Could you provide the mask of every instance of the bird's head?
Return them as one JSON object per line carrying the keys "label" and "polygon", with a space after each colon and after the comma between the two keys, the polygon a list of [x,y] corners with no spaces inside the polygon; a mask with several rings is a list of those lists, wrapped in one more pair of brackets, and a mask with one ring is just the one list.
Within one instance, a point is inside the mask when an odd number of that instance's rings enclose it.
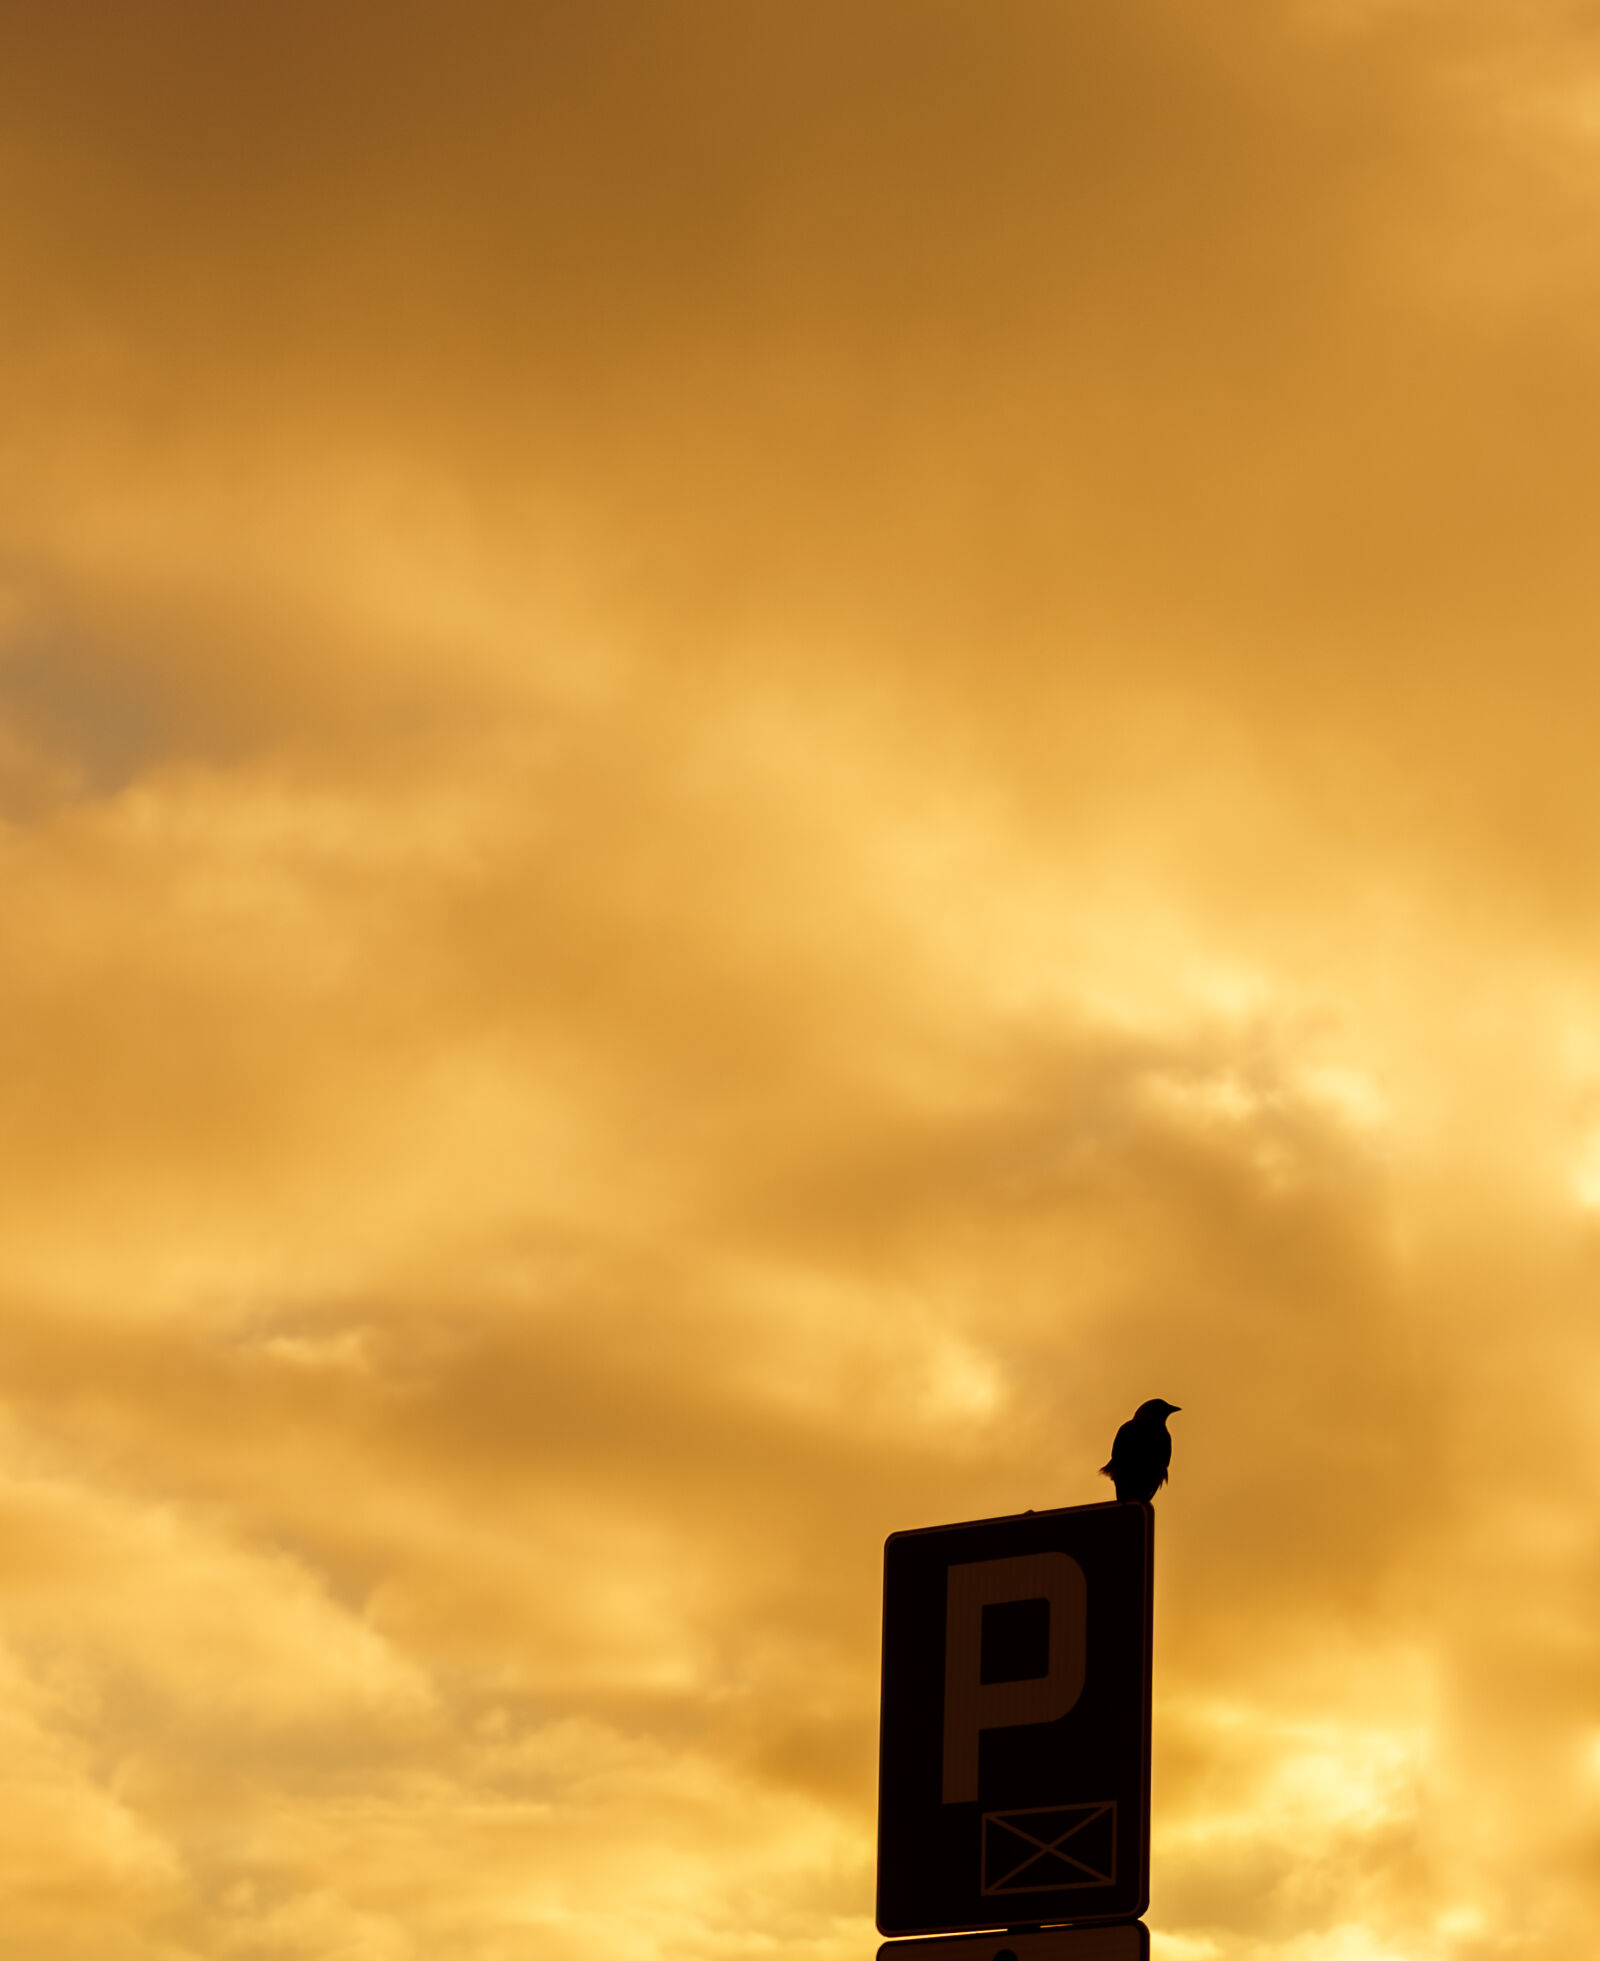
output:
{"label": "bird's head", "polygon": [[1135,1413],[1136,1419],[1153,1422],[1163,1422],[1170,1414],[1179,1412],[1180,1406],[1173,1405],[1161,1398],[1149,1400],[1140,1405]]}

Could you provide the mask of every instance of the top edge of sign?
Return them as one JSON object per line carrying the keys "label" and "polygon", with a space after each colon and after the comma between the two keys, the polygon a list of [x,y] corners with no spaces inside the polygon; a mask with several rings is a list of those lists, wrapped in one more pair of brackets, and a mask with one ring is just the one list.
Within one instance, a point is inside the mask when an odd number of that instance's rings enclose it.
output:
{"label": "top edge of sign", "polygon": [[1112,1499],[1083,1505],[1046,1508],[974,1519],[957,1520],[921,1527],[899,1529],[887,1535],[885,1545],[899,1540],[928,1536],[932,1534],[1012,1523],[1027,1519],[1040,1520],[1096,1513],[1104,1511],[1137,1509],[1153,1518],[1153,1506],[1149,1501]]}

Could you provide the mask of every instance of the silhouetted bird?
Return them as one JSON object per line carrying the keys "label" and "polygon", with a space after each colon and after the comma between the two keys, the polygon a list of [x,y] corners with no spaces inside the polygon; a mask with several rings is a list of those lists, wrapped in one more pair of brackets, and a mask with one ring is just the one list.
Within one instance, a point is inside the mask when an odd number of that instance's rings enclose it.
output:
{"label": "silhouetted bird", "polygon": [[1110,1459],[1100,1472],[1113,1480],[1118,1500],[1149,1501],[1167,1480],[1173,1445],[1165,1424],[1168,1416],[1180,1408],[1159,1398],[1141,1404],[1132,1418],[1121,1425],[1116,1434]]}

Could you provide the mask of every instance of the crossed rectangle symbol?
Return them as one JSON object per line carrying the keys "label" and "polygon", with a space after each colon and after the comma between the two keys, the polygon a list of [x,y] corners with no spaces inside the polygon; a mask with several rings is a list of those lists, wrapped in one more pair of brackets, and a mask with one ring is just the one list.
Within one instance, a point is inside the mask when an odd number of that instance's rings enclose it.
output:
{"label": "crossed rectangle symbol", "polygon": [[1112,1801],[982,1814],[981,1892],[986,1895],[1114,1885],[1116,1869],[1116,1802]]}

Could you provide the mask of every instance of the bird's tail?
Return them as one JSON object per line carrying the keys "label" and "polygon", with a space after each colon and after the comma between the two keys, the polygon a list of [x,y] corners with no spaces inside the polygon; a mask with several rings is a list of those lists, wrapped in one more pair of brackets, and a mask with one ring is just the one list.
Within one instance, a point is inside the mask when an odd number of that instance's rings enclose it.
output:
{"label": "bird's tail", "polygon": [[1101,1466],[1098,1474],[1110,1478],[1114,1478],[1114,1471],[1112,1462],[1108,1461],[1107,1465]]}

